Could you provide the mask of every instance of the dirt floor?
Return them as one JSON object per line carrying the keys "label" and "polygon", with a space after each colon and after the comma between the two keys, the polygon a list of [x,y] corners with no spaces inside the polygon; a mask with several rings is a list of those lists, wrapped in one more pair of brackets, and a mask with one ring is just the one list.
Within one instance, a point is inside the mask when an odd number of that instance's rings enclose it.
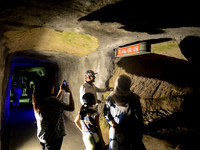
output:
{"label": "dirt floor", "polygon": [[[33,111],[31,105],[26,104],[22,103],[20,107],[11,108],[10,113],[10,119],[9,121],[10,125],[9,146],[9,148],[7,144],[7,149],[12,150],[40,150],[41,148],[39,141],[36,136],[36,124]],[[76,128],[72,121],[66,118],[66,130],[67,134],[64,138],[62,146],[62,149],[70,149],[79,150],[84,149],[82,138],[80,131]],[[152,136],[148,135],[144,135],[143,141],[147,149],[148,150],[169,150],[173,149],[171,144],[167,141],[152,137]],[[103,131],[103,133],[106,144],[108,144],[108,128]]]}
{"label": "dirt floor", "polygon": [[[189,150],[195,148],[197,145],[198,141],[199,125],[200,123],[194,121],[194,118],[191,117],[191,120],[185,120],[179,116],[187,116],[183,114],[178,114],[173,117],[175,118],[170,118],[170,120],[165,120],[156,124],[152,126],[146,126],[145,130],[145,134],[143,136],[143,141],[147,150]],[[8,129],[9,129],[6,136],[7,138],[6,144],[2,150],[40,150],[41,147],[37,138],[36,133],[37,128],[33,110],[32,105],[28,103],[28,99],[22,99],[19,107],[10,107],[10,113]],[[81,132],[77,129],[73,122],[66,118],[66,132],[67,134],[64,138],[62,146],[62,150],[67,149],[79,150],[84,149]],[[106,144],[108,147],[109,139],[108,135],[109,131],[109,127],[105,125],[105,127],[102,132]],[[173,122],[173,126],[167,125],[165,123],[169,121]],[[189,126],[189,121],[190,123],[193,121],[193,126]],[[166,128],[160,128],[164,126],[164,123]]]}
{"label": "dirt floor", "polygon": [[[9,124],[10,130],[9,138],[8,139],[7,144],[10,143],[3,149],[6,150],[41,150],[42,148],[40,145],[39,141],[36,134],[37,130],[34,114],[31,104],[24,103],[20,103],[20,107],[11,107],[10,112]],[[79,150],[84,149],[81,133],[75,126],[72,121],[70,121],[67,117],[65,122],[67,135],[64,137],[62,146],[61,150],[71,149],[75,150]]]}

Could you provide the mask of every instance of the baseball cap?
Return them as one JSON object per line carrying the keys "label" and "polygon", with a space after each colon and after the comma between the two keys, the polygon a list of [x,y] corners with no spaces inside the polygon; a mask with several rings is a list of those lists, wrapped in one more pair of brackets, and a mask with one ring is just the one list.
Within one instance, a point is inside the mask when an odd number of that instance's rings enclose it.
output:
{"label": "baseball cap", "polygon": [[95,72],[91,70],[87,70],[85,73],[85,78],[92,77],[90,76],[95,77],[95,75],[98,73],[93,73]]}

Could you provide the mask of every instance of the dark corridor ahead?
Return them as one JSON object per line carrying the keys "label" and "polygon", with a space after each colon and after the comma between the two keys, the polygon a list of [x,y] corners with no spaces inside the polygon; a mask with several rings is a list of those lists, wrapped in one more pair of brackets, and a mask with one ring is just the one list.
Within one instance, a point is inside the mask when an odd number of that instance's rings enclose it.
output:
{"label": "dark corridor ahead", "polygon": [[[33,109],[32,105],[29,101],[29,94],[30,82],[33,86],[38,77],[43,76],[50,76],[57,84],[58,78],[58,73],[59,71],[57,66],[50,64],[43,64],[41,65],[28,65],[22,66],[18,65],[13,68],[10,80],[10,87],[9,98],[10,96],[9,105],[9,115],[8,122],[6,125],[4,135],[4,142],[2,142],[2,150],[42,150],[41,146],[37,137],[37,127]],[[84,149],[82,141],[82,137],[80,132],[68,118],[66,118],[66,130],[67,136],[65,136],[62,145],[62,149]],[[19,106],[13,106],[12,103],[13,97],[12,93],[13,87],[13,83],[17,80],[17,84],[19,84],[21,88],[22,94],[20,97],[20,101]],[[59,85],[56,85],[57,89]]]}

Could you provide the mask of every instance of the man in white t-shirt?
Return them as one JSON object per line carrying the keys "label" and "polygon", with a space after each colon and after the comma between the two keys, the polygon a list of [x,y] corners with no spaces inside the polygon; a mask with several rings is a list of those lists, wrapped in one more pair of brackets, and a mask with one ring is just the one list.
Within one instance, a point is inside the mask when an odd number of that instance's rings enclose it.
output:
{"label": "man in white t-shirt", "polygon": [[101,101],[97,99],[97,92],[101,92],[102,93],[107,91],[106,87],[105,89],[102,89],[97,87],[93,84],[95,81],[95,74],[98,74],[96,73],[95,73],[91,70],[87,70],[85,73],[85,83],[81,85],[80,90],[80,101],[82,105],[84,104],[82,98],[82,96],[86,93],[90,93],[94,94],[95,99],[94,104],[95,105],[96,103],[100,103]]}

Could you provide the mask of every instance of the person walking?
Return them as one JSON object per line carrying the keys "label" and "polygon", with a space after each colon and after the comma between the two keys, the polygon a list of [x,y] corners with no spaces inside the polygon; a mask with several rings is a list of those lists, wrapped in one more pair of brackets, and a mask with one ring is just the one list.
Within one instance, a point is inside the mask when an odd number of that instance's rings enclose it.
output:
{"label": "person walking", "polygon": [[109,150],[144,150],[146,149],[142,141],[143,133],[143,119],[141,107],[140,100],[139,96],[134,93],[133,94],[130,90],[131,84],[131,80],[128,76],[124,75],[120,75],[117,79],[115,83],[114,91],[107,97],[105,104],[104,111],[104,115],[110,127],[109,130]]}
{"label": "person walking", "polygon": [[[69,85],[64,86],[64,79],[62,82],[57,97],[53,96],[54,92],[54,88],[55,88],[53,80],[49,78],[44,76],[45,77],[40,77],[37,81],[35,85],[35,90],[33,100],[33,107],[35,116],[37,123],[37,136],[43,149],[44,150],[60,150],[62,144],[63,138],[66,134],[65,132],[64,117],[64,113],[63,115],[64,110],[71,111],[75,110],[74,109],[74,103],[71,91],[69,87]],[[69,104],[67,104],[61,101],[61,99],[63,91],[68,92],[69,94]]]}
{"label": "person walking", "polygon": [[83,137],[83,140],[85,147],[86,150],[102,150],[102,147],[105,145],[103,139],[101,131],[99,125],[99,113],[95,110],[93,108],[93,102],[95,98],[93,94],[91,93],[85,93],[82,98],[84,100],[82,100],[84,104],[82,106],[79,113],[74,122],[75,122],[76,125],[82,133]]}
{"label": "person walking", "polygon": [[14,88],[13,97],[14,95],[12,105],[13,107],[16,106],[18,107],[19,105],[20,97],[22,94],[22,92],[19,84],[16,84],[18,85]]}
{"label": "person walking", "polygon": [[34,90],[34,86],[33,83],[29,89],[29,95],[28,93],[29,99],[29,103],[32,103],[32,95]]}

